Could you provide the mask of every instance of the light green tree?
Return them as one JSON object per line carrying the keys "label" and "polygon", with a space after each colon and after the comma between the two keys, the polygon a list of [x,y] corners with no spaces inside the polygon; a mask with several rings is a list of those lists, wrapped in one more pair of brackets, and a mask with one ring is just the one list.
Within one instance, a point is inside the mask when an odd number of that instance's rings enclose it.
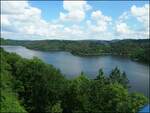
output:
{"label": "light green tree", "polygon": [[62,113],[63,109],[61,107],[61,102],[58,102],[52,106],[52,113]]}

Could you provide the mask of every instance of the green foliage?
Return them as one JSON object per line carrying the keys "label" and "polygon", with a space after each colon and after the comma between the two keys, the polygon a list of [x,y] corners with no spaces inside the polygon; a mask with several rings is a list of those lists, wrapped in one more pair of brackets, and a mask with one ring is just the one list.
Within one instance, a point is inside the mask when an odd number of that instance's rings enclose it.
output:
{"label": "green foliage", "polygon": [[95,78],[99,80],[100,79],[104,79],[104,73],[102,69],[99,69],[99,72],[97,77]]}
{"label": "green foliage", "polygon": [[0,87],[1,93],[0,99],[1,105],[1,112],[20,112],[39,113],[43,113],[47,112],[52,113],[95,113],[99,112],[106,113],[108,112],[135,113],[143,106],[148,103],[148,99],[144,96],[137,93],[129,93],[127,88],[129,82],[127,78],[125,73],[122,73],[117,67],[113,70],[109,77],[106,77],[102,69],[100,69],[97,78],[93,80],[87,78],[87,76],[82,72],[77,78],[70,80],[66,79],[60,72],[60,71],[56,69],[52,66],[44,63],[36,57],[30,60],[22,58],[14,53],[8,53],[1,49],[0,48],[1,54],[1,64],[2,64],[0,69],[1,73],[1,83]]}
{"label": "green foliage", "polygon": [[16,93],[13,89],[13,79],[10,72],[8,71],[12,68],[11,67],[7,62],[6,59],[7,61],[6,56],[7,56],[5,52],[1,49],[0,48],[1,54],[1,59],[0,74],[0,82],[1,80],[0,87],[0,112],[6,112],[4,113],[13,112],[17,113],[23,112],[21,113],[26,113],[26,111],[22,105],[21,107],[21,103],[18,99]]}
{"label": "green foliage", "polygon": [[129,86],[129,81],[124,71],[122,74],[119,69],[117,67],[113,70],[112,71],[110,75],[110,79],[109,79],[111,83],[117,83],[121,84],[124,88],[128,88]]}
{"label": "green foliage", "polygon": [[75,55],[86,56],[93,55],[91,56],[98,55],[105,55],[110,54],[115,55],[119,55],[131,58],[131,59],[150,64],[150,50],[149,39],[144,39],[134,40],[130,39],[126,40],[119,40],[105,41],[95,40],[75,41],[57,40],[48,40],[34,41],[30,41],[24,40],[26,41],[12,40],[5,40],[1,38],[1,44],[4,45],[21,45],[31,49],[39,50],[44,51],[66,51],[70,52]]}
{"label": "green foliage", "polygon": [[140,107],[141,109],[145,103],[148,103],[148,99],[146,98],[144,98],[146,97],[141,94],[136,93],[132,93],[132,95],[131,93],[129,98],[131,99],[128,99],[128,101],[130,104],[128,106],[128,110],[134,113],[137,113]]}
{"label": "green foliage", "polygon": [[[96,96],[94,100],[92,101],[93,103],[91,104],[93,112],[95,113],[99,111],[103,112],[103,111],[107,113],[108,112],[121,112],[123,113],[127,111],[127,107],[126,109],[125,104],[129,104],[127,102],[128,98],[128,94],[127,90],[122,87],[121,85],[117,84],[112,84],[110,85],[105,85],[104,87],[100,87],[94,91]],[[102,89],[101,92],[99,92],[100,88]],[[98,83],[97,84],[98,86]],[[95,103],[97,104],[94,104]]]}
{"label": "green foliage", "polygon": [[15,94],[11,92],[13,91],[9,90],[11,91],[2,90],[4,91],[1,91],[1,98],[3,98],[3,100],[1,102],[1,107],[0,112],[8,113],[9,112],[22,113],[26,113],[26,112],[23,106],[21,106],[21,105]]}
{"label": "green foliage", "polygon": [[102,69],[99,69],[98,76],[97,75],[96,80],[98,80],[102,82],[107,82],[106,78]]}
{"label": "green foliage", "polygon": [[52,113],[62,113],[63,110],[62,110],[60,102],[56,103],[52,108]]}

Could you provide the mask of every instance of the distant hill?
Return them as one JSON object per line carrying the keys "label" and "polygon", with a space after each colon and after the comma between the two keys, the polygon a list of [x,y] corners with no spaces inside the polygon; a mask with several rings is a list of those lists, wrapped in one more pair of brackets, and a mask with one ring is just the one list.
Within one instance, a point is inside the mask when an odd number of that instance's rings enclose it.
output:
{"label": "distant hill", "polygon": [[106,41],[104,40],[79,40],[75,41],[69,40],[37,40],[33,41],[29,40],[15,40],[5,39],[1,38],[1,45],[17,45],[24,46],[30,49],[45,51],[66,51],[70,52],[75,55],[85,56],[102,55],[107,54],[120,55],[128,57],[135,60],[144,62],[149,63],[150,61],[150,57],[149,59],[150,53],[150,39],[135,39],[117,40]]}

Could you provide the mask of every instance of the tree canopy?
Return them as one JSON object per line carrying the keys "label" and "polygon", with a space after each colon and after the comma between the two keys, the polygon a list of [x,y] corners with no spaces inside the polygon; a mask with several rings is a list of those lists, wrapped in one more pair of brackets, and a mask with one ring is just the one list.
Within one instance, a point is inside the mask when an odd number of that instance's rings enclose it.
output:
{"label": "tree canopy", "polygon": [[100,112],[104,113],[111,112],[119,113],[117,112],[126,113],[135,113],[143,106],[148,103],[148,99],[144,95],[137,93],[129,93],[128,88],[129,82],[125,73],[122,73],[117,67],[111,72],[110,76],[106,77],[102,69],[99,70],[99,74],[97,75],[96,79],[90,79],[82,72],[79,76],[75,78],[70,80],[64,77],[59,70],[55,68],[51,65],[43,63],[40,59],[36,58],[30,59],[30,60],[22,58],[14,53],[8,53],[1,49],[0,48],[1,58],[1,83],[0,87],[1,93],[0,99],[1,105],[0,112],[16,112],[21,113],[19,112],[38,113],[95,113]]}

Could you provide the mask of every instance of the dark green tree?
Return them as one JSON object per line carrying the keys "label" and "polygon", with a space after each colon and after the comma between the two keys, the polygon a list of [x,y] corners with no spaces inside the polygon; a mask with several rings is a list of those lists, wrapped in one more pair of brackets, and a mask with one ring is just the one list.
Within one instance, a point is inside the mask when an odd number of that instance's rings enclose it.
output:
{"label": "dark green tree", "polygon": [[122,85],[123,85],[124,88],[129,88],[129,81],[124,71],[122,74],[119,69],[117,67],[113,70],[112,71],[110,75],[109,79],[111,83],[118,83]]}

